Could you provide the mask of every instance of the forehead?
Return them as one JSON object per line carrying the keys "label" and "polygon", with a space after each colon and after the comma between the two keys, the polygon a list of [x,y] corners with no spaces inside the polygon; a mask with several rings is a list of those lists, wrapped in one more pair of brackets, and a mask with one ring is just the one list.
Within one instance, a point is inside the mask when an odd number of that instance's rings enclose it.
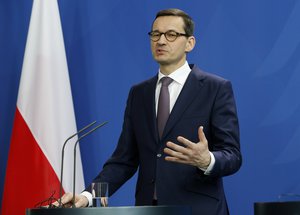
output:
{"label": "forehead", "polygon": [[182,18],[181,17],[173,16],[160,16],[162,17],[158,17],[154,22],[152,28],[153,31],[155,31],[155,30],[164,32],[169,30],[182,31],[184,30],[184,22]]}

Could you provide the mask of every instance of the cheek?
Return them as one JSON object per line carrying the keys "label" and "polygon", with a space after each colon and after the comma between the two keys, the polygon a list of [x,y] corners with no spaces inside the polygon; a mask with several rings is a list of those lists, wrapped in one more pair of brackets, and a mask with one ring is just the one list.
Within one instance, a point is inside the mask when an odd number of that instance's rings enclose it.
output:
{"label": "cheek", "polygon": [[174,46],[170,49],[172,49],[172,53],[176,55],[181,55],[185,53],[186,47],[183,45],[177,45],[179,46]]}
{"label": "cheek", "polygon": [[150,45],[151,49],[151,52],[154,53],[155,49],[155,43],[154,45],[152,41]]}

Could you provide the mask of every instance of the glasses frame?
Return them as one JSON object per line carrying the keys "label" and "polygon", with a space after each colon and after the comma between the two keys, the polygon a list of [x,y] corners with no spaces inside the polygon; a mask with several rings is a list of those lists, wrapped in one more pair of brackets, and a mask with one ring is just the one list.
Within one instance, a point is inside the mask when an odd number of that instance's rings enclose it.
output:
{"label": "glasses frame", "polygon": [[[148,34],[150,37],[151,41],[155,42],[159,41],[162,35],[164,35],[167,41],[172,42],[174,42],[178,37],[182,36],[189,37],[190,35],[184,33],[180,33],[173,30],[169,30],[165,32],[153,31],[148,32]],[[168,39],[168,38],[167,34],[170,33],[171,33],[171,32],[175,34],[176,34],[176,36],[174,40],[172,40]],[[157,33],[159,34],[157,39],[153,39],[153,33]]]}

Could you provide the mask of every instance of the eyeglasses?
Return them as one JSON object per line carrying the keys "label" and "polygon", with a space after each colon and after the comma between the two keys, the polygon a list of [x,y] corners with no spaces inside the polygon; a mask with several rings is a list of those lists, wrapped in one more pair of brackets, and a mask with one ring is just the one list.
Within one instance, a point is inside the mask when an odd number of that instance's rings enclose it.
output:
{"label": "eyeglasses", "polygon": [[153,42],[157,42],[161,37],[161,35],[164,35],[167,40],[167,41],[172,42],[176,40],[179,36],[183,36],[187,37],[189,36],[188,34],[180,33],[177,32],[172,30],[169,30],[163,33],[158,31],[152,31],[147,34],[151,37],[150,38]]}

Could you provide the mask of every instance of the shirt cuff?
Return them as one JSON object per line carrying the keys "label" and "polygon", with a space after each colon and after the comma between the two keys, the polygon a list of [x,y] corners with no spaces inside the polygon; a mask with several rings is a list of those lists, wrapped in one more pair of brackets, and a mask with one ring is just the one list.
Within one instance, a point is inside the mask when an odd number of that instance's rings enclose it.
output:
{"label": "shirt cuff", "polygon": [[81,195],[85,196],[88,200],[88,207],[91,207],[92,205],[92,194],[91,193],[87,191],[83,191],[80,195]]}
{"label": "shirt cuff", "polygon": [[215,158],[213,154],[214,153],[209,152],[210,154],[211,160],[209,166],[206,168],[200,168],[203,172],[204,170],[204,174],[206,175],[210,175],[211,172],[214,166],[215,162]]}

